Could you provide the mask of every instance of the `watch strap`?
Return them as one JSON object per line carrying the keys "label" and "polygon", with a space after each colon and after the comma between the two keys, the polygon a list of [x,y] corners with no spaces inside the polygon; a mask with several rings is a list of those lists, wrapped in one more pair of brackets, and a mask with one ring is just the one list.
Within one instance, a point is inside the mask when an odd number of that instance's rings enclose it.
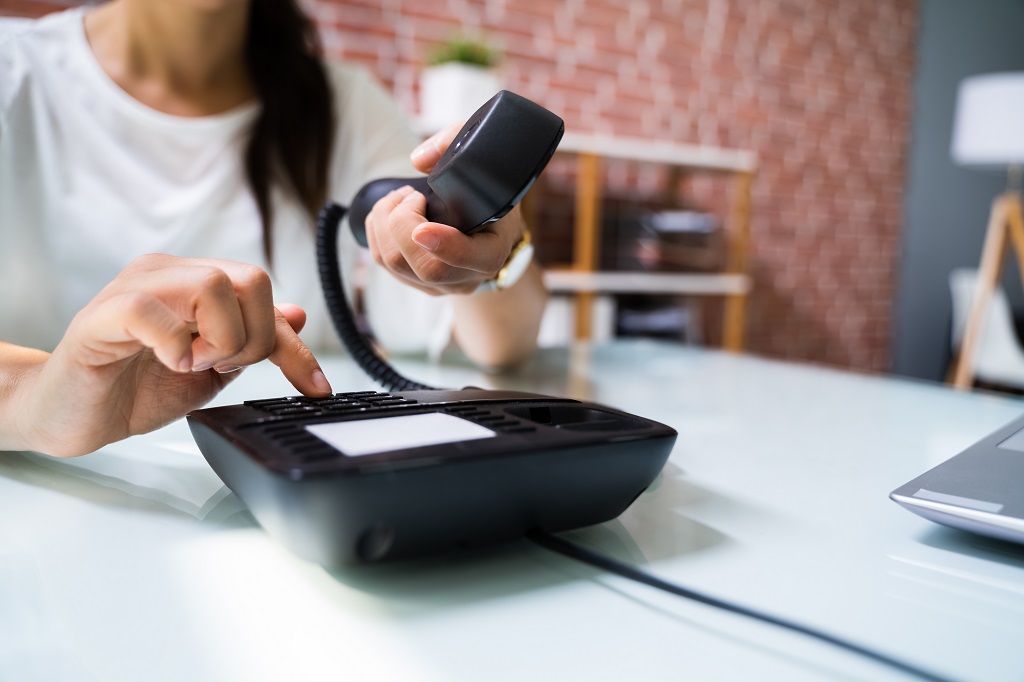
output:
{"label": "watch strap", "polygon": [[530,231],[526,229],[520,239],[512,249],[503,265],[493,278],[486,280],[480,284],[474,293],[478,293],[490,291],[498,291],[510,288],[522,277],[533,258],[534,248]]}

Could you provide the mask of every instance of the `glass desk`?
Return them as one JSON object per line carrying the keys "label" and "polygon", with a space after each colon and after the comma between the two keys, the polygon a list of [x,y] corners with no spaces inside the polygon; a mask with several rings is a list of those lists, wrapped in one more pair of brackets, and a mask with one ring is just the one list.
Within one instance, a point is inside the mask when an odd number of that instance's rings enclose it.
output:
{"label": "glass desk", "polygon": [[[25,453],[0,454],[0,679],[58,681],[471,680],[908,679],[878,665],[804,637],[680,599],[570,561],[525,541],[480,550],[394,564],[329,571],[294,557],[267,536],[206,465],[183,421],[75,460],[60,461]],[[670,424],[681,434],[660,480],[617,520],[569,534],[571,538],[684,585],[813,626],[954,678],[969,680],[1020,680],[1024,675],[1024,548],[970,536],[927,523],[886,499],[889,491],[1024,412],[1021,400],[954,391],[938,385],[857,374],[674,345],[642,341],[544,350],[519,374],[487,376],[454,359],[442,366],[402,359],[395,365],[410,377],[432,385],[514,388],[594,400]],[[294,394],[275,368],[266,363],[246,370],[214,403]],[[345,359],[321,359],[336,391],[376,388]]]}

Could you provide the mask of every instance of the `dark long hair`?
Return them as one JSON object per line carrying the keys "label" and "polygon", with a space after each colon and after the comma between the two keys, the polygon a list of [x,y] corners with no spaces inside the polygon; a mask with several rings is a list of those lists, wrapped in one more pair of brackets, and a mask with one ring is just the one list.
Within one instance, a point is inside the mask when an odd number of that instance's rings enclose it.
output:
{"label": "dark long hair", "polygon": [[251,0],[246,50],[246,62],[257,93],[262,103],[262,111],[255,123],[245,154],[246,175],[256,200],[262,223],[264,251],[268,264],[272,263],[273,248],[271,230],[272,219],[271,188],[277,181],[308,210],[312,219],[327,198],[328,170],[334,130],[331,93],[322,59],[321,45],[315,27],[293,0]]}

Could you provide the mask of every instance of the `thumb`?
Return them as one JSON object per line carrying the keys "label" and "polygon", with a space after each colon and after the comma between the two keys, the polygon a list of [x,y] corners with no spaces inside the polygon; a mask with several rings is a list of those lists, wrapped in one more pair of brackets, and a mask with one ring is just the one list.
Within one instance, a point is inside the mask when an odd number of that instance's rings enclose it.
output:
{"label": "thumb", "polygon": [[460,121],[450,125],[432,136],[415,148],[411,154],[411,161],[415,168],[421,172],[430,173],[466,122]]}

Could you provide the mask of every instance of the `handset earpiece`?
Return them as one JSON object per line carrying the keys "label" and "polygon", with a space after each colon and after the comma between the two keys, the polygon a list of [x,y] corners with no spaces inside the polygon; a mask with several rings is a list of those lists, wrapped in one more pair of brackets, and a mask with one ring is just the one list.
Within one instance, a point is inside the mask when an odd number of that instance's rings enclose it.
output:
{"label": "handset earpiece", "polygon": [[520,201],[550,160],[564,132],[564,124],[561,118],[537,104],[512,92],[503,89],[473,114],[456,136],[428,176],[416,178],[387,178],[375,180],[363,186],[353,200],[348,213],[349,224],[358,243],[367,247],[365,219],[376,202],[392,190],[409,184],[427,197],[427,218],[431,221],[453,226],[467,234],[471,234],[504,216]]}

